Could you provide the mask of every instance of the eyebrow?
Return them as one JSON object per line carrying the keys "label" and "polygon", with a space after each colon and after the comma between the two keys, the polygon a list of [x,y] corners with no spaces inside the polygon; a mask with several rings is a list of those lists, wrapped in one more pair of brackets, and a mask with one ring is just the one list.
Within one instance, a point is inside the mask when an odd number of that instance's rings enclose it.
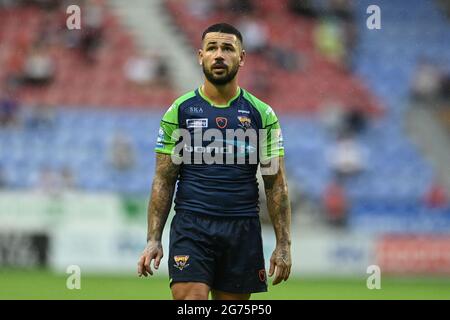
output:
{"label": "eyebrow", "polygon": [[[234,47],[234,44],[233,44],[229,42],[225,42],[221,45]],[[206,42],[206,46],[210,45],[214,45],[218,43],[216,41],[212,41],[207,43]]]}

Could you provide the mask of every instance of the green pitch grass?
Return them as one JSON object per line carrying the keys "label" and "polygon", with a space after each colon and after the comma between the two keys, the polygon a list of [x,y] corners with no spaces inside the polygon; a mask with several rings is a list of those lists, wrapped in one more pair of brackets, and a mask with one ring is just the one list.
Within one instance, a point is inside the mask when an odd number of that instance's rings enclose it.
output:
{"label": "green pitch grass", "polygon": [[[150,278],[141,278],[131,275],[81,275],[81,290],[67,290],[66,285],[67,274],[54,274],[48,271],[28,270],[0,270],[0,299],[153,299],[172,299],[168,284],[168,278],[161,276]],[[380,290],[367,290],[365,279],[349,278],[309,278],[293,278],[276,286],[270,285],[268,293],[253,294],[252,299],[385,299],[450,299],[450,278],[394,278],[382,277]]]}

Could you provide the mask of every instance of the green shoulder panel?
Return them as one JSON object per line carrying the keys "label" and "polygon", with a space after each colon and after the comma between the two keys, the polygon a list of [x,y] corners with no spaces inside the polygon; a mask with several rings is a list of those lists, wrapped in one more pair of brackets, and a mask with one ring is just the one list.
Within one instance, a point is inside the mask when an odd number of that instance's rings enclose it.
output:
{"label": "green shoulder panel", "polygon": [[261,115],[263,128],[260,128],[266,130],[266,134],[263,135],[263,138],[260,142],[260,155],[262,161],[266,161],[274,157],[284,156],[284,147],[283,138],[280,125],[277,117],[275,113],[271,107],[245,90],[244,91],[244,98],[250,102],[258,111]]}
{"label": "green shoulder panel", "polygon": [[168,110],[167,110],[162,119],[163,121],[175,124],[178,124],[178,110],[180,105],[185,101],[195,96],[195,91],[193,90],[181,96],[175,100]]}
{"label": "green shoulder panel", "polygon": [[168,154],[172,154],[175,146],[178,140],[178,136],[176,135],[176,131],[179,127],[178,118],[178,114],[179,106],[185,101],[195,96],[195,91],[191,91],[177,98],[169,109],[165,113],[160,123],[160,127],[159,131],[156,145],[155,152],[159,153]]}
{"label": "green shoulder panel", "polygon": [[244,92],[243,97],[248,101],[257,109],[261,116],[262,120],[263,128],[265,128],[274,124],[278,122],[278,118],[273,110],[270,106],[259,99],[245,90],[243,90]]}

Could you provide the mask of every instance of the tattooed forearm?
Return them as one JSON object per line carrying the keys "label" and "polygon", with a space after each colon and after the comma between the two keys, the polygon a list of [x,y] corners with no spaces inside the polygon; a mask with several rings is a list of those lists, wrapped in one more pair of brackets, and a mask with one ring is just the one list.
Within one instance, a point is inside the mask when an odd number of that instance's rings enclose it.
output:
{"label": "tattooed forearm", "polygon": [[282,158],[279,158],[280,164],[278,172],[274,175],[263,175],[265,191],[267,199],[268,212],[274,228],[278,246],[279,245],[290,245],[291,241],[290,233],[291,217],[291,210],[285,173],[284,163]]}
{"label": "tattooed forearm", "polygon": [[177,179],[178,178],[179,166],[173,163],[170,155],[161,154],[157,154],[156,159],[156,170],[153,182],[150,200],[148,208],[148,223],[147,240],[161,241],[163,229],[170,211],[174,191]]}

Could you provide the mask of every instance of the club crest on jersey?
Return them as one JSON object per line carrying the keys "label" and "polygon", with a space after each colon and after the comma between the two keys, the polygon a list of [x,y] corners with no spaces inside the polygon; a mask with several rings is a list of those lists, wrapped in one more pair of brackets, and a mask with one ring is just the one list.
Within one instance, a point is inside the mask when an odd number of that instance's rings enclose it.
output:
{"label": "club crest on jersey", "polygon": [[245,130],[251,128],[251,119],[249,117],[243,116],[238,116],[239,123],[239,127],[243,128]]}
{"label": "club crest on jersey", "polygon": [[189,266],[189,264],[187,264],[188,258],[189,260],[189,255],[177,255],[179,256],[174,256],[174,260],[175,262],[174,267],[178,268],[181,271],[185,268]]}
{"label": "club crest on jersey", "polygon": [[222,129],[226,127],[227,125],[227,121],[228,119],[224,117],[217,117],[216,119],[216,123],[218,127],[218,128]]}

